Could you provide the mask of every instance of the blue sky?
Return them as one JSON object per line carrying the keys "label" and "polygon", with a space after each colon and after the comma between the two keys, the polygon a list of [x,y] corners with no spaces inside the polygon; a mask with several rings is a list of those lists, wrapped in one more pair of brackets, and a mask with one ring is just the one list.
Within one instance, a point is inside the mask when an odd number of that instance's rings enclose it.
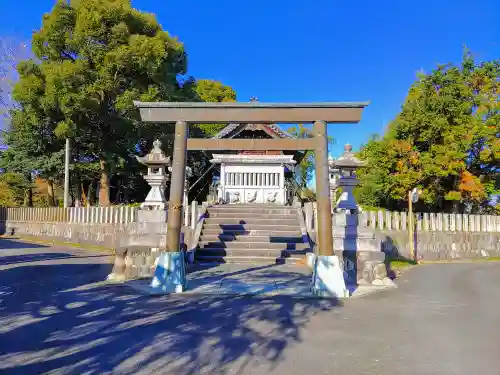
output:
{"label": "blue sky", "polygon": [[[374,133],[382,133],[386,125],[397,113],[418,70],[430,71],[437,63],[459,62],[464,43],[474,52],[478,60],[497,59],[500,54],[500,0],[444,0],[438,1],[366,0],[350,1],[322,0],[304,1],[290,0],[216,1],[184,0],[180,1],[132,0],[134,7],[156,14],[164,28],[183,42],[189,55],[189,73],[198,78],[216,79],[235,88],[239,101],[246,101],[254,95],[262,102],[350,101],[371,101],[361,123],[356,125],[329,124],[329,133],[338,140],[331,152],[336,156],[340,154],[344,143],[351,142],[356,149]],[[21,11],[18,1],[0,0],[0,35],[30,38],[32,30],[39,28],[43,12],[51,11],[54,0],[26,0]]]}

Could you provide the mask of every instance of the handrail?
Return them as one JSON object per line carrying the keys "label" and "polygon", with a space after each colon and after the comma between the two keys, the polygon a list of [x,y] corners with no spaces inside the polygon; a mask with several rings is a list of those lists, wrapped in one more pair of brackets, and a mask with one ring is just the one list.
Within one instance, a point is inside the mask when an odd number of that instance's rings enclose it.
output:
{"label": "handrail", "polygon": [[190,191],[204,176],[217,164],[212,164],[201,176],[201,177],[197,179],[199,180],[197,180],[189,187],[188,191]]}
{"label": "handrail", "polygon": [[[304,192],[306,190],[293,178],[287,178],[285,182],[288,188],[292,191],[293,195],[297,196],[302,202],[303,200],[310,201],[314,201],[314,199],[312,198],[303,198],[300,192]],[[306,182],[304,178],[301,179],[305,182]]]}
{"label": "handrail", "polygon": [[194,257],[199,241],[203,227],[207,212],[207,210],[208,206],[204,203],[200,212],[196,226],[195,232],[194,232],[190,246],[188,252],[193,254],[193,258],[192,261],[194,261]]}

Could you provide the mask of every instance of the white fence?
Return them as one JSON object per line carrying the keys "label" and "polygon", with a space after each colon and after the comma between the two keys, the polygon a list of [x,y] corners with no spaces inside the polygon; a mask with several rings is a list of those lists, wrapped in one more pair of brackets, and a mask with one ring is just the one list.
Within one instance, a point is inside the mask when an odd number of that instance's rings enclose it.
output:
{"label": "white fence", "polygon": [[135,221],[138,208],[125,206],[111,206],[109,207],[80,207],[62,208],[58,207],[38,208],[29,207],[9,208],[0,208],[0,221],[10,220],[15,221],[44,222],[58,222],[81,223],[87,223],[91,224],[106,223],[116,224],[121,223],[130,223]]}
{"label": "white fence", "polygon": [[[414,213],[414,224],[417,231],[465,232],[500,232],[500,216],[496,215],[473,215],[449,213]],[[407,230],[408,226],[408,212],[379,211],[365,211],[360,214],[360,220],[359,225],[368,228],[383,230]],[[312,203],[306,203],[304,208],[306,215],[306,225],[310,228],[316,228],[315,224],[317,220],[316,209],[316,202]]]}
{"label": "white fence", "polygon": [[[53,207],[43,207],[39,208],[29,207],[10,208],[0,207],[0,221],[4,221],[8,220],[13,221],[38,222],[57,222],[91,224],[125,224],[135,222],[137,218],[139,207],[119,206],[110,206],[108,207],[73,207],[69,208]],[[201,206],[196,202],[192,202],[186,209],[183,214],[183,221],[186,226],[194,226],[198,220],[198,215],[201,211]]]}
{"label": "white fence", "polygon": [[94,224],[109,223],[113,224],[126,223],[130,223],[135,221],[137,214],[138,207],[118,206],[110,206],[106,207],[75,207],[69,208],[69,223],[89,223]]}

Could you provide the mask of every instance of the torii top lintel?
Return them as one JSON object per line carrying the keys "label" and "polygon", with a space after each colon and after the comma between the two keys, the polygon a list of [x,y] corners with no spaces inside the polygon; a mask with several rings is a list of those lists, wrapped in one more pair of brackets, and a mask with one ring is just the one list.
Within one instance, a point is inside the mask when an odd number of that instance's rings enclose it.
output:
{"label": "torii top lintel", "polygon": [[174,123],[181,120],[190,123],[311,123],[317,121],[324,121],[330,123],[356,123],[360,121],[363,109],[370,103],[366,102],[343,102],[321,103],[271,103],[253,102],[247,103],[233,102],[217,103],[195,102],[144,102],[134,101],[134,105],[138,108],[143,122]]}

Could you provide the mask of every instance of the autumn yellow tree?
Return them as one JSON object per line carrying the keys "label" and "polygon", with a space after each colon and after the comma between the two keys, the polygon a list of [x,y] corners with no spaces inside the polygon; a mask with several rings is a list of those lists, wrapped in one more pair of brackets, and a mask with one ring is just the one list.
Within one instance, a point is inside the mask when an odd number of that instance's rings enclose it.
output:
{"label": "autumn yellow tree", "polygon": [[406,206],[407,192],[415,187],[422,187],[421,209],[436,210],[460,211],[467,207],[478,209],[490,208],[487,200],[498,191],[497,180],[499,176],[500,136],[499,98],[500,60],[480,63],[476,63],[470,53],[466,51],[461,65],[441,65],[429,74],[421,74],[411,88],[399,114],[389,126],[387,133],[380,139],[375,139],[367,143],[360,153],[361,157],[369,162],[371,167],[359,172],[361,186],[358,191],[361,202],[371,206],[379,206],[395,209],[402,209]]}

